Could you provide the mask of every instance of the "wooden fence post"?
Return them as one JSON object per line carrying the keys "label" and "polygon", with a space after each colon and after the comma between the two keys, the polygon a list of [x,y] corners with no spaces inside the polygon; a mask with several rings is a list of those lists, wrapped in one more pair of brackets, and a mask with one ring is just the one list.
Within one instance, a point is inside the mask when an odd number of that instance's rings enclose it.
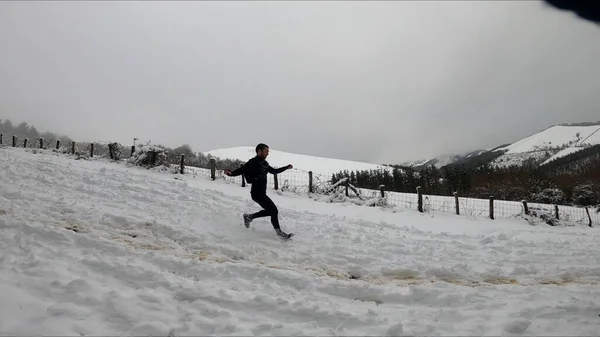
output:
{"label": "wooden fence post", "polygon": [[490,219],[494,220],[494,196],[490,196],[489,201],[489,213]]}
{"label": "wooden fence post", "polygon": [[524,200],[521,202],[523,203],[524,211],[525,215],[529,215],[529,210],[527,202]]}
{"label": "wooden fence post", "polygon": [[309,193],[313,193],[313,172],[311,171],[308,172],[309,176]]}
{"label": "wooden fence post", "polygon": [[156,150],[152,150],[151,153],[151,165],[154,166],[156,165],[157,156],[157,152]]}
{"label": "wooden fence post", "polygon": [[593,227],[592,224],[592,220],[589,212],[588,207],[585,207],[586,212],[589,220],[588,227]]}
{"label": "wooden fence post", "polygon": [[43,146],[44,140],[45,139],[41,138],[39,140],[39,148],[42,149],[43,149]]}
{"label": "wooden fence post", "polygon": [[555,216],[558,221],[559,219],[559,209],[558,205],[555,205]]}
{"label": "wooden fence post", "polygon": [[25,138],[24,141],[23,147],[26,148],[27,148],[28,138]]}
{"label": "wooden fence post", "polygon": [[183,154],[181,154],[180,165],[180,174],[184,174],[184,170],[185,166],[184,165],[185,155]]}
{"label": "wooden fence post", "polygon": [[457,191],[453,192],[453,193],[455,200],[455,211],[457,215],[460,215],[459,203],[459,199]]}
{"label": "wooden fence post", "polygon": [[90,153],[90,157],[93,157],[94,155],[94,143],[89,144],[91,145]]}
{"label": "wooden fence post", "polygon": [[114,159],[113,150],[113,146],[112,148],[111,144],[108,145],[109,151],[109,156],[112,161]]}
{"label": "wooden fence post", "polygon": [[274,189],[277,190],[278,190],[279,186],[278,181],[278,175],[276,174],[273,175],[274,179]]}
{"label": "wooden fence post", "polygon": [[213,181],[216,180],[216,159],[212,158],[210,160],[211,178]]}
{"label": "wooden fence post", "polygon": [[[240,186],[245,187],[246,185],[246,183],[244,175],[242,173],[241,178],[241,183],[242,185]],[[241,168],[244,165],[240,165]]]}
{"label": "wooden fence post", "polygon": [[131,148],[131,152],[130,156],[134,156],[133,155],[135,151],[135,145],[132,145]]}
{"label": "wooden fence post", "polygon": [[16,147],[17,139],[17,138],[14,134],[12,138],[13,146],[14,147]]}
{"label": "wooden fence post", "polygon": [[76,145],[75,141],[72,141],[72,148],[71,150],[73,151],[71,151],[74,156],[75,153],[75,149]]}
{"label": "wooden fence post", "polygon": [[0,133],[0,145],[3,145],[4,138],[4,134],[2,133]]}
{"label": "wooden fence post", "polygon": [[345,185],[345,194],[347,198],[349,195],[349,178],[346,178]]}
{"label": "wooden fence post", "polygon": [[59,140],[61,139],[58,139],[56,145],[56,150],[59,150],[61,141]]}
{"label": "wooden fence post", "polygon": [[418,211],[422,213],[424,212],[423,205],[423,198],[420,185],[419,187],[418,185],[417,189],[418,205]]}
{"label": "wooden fence post", "polygon": [[381,184],[383,185],[380,185],[380,192],[381,198],[385,198],[385,190],[384,192],[385,185]]}

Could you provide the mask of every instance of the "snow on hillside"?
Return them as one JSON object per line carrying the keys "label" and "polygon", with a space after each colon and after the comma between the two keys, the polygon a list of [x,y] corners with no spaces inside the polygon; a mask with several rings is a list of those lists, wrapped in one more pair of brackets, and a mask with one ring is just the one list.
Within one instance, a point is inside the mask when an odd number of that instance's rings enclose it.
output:
{"label": "snow on hillside", "polygon": [[559,158],[572,152],[573,150],[562,151],[568,148],[576,148],[600,144],[600,125],[582,126],[571,126],[557,125],[525,138],[510,145],[496,149],[495,151],[502,151],[506,152],[491,163],[499,166],[520,165],[529,160],[540,163]]}
{"label": "snow on hillside", "polygon": [[584,149],[584,147],[568,147],[561,150],[559,151],[555,154],[543,162],[542,165],[544,165],[552,161],[557,159],[571,154],[580,151]]}
{"label": "snow on hillside", "polygon": [[423,159],[421,160],[417,160],[404,162],[400,165],[411,167],[416,167],[424,165],[436,159]]}
{"label": "snow on hillside", "polygon": [[424,160],[420,160],[405,162],[401,165],[410,167],[427,166],[435,166],[437,169],[442,167],[470,157],[480,155],[490,150],[482,149],[480,150],[472,151],[467,153],[459,154],[455,154],[443,155],[433,158]]}
{"label": "snow on hillside", "polygon": [[581,145],[590,146],[598,144],[600,144],[600,127],[597,128],[597,129],[586,137],[581,137],[583,138],[580,142]]}
{"label": "snow on hillside", "polygon": [[0,147],[0,334],[5,335],[27,334],[62,335],[411,335],[589,335],[599,333],[600,270],[598,266],[600,233],[596,228],[532,226],[516,219],[472,220],[450,214],[428,217],[411,210],[384,211],[378,208],[316,202],[302,196],[269,192],[279,207],[283,229],[298,234],[288,242],[278,239],[267,220],[255,220],[250,230],[241,226],[241,212],[258,208],[248,197],[249,189],[217,180],[155,172],[99,159],[77,160],[54,152]]}
{"label": "snow on hillside", "polygon": [[427,166],[434,166],[439,168],[455,161],[460,157],[457,155],[443,155],[430,159],[405,162],[401,165],[412,167]]}
{"label": "snow on hillside", "polygon": [[[320,157],[286,152],[271,148],[267,160],[273,167],[279,167],[291,164],[298,170],[309,171],[326,176],[331,176],[331,174],[346,170],[352,171],[359,170],[392,170],[392,168],[381,165],[361,162],[338,159]],[[236,147],[232,148],[220,149],[204,152],[211,155],[223,159],[237,159],[245,162],[256,155],[255,147]]]}
{"label": "snow on hillside", "polygon": [[597,132],[600,126],[596,125],[592,126],[554,126],[502,148],[497,149],[494,151],[499,151],[504,150],[508,154],[522,153],[538,151],[544,151],[548,149],[553,149],[559,147],[570,146],[578,144],[580,141]]}
{"label": "snow on hillside", "polygon": [[452,163],[463,157],[460,155],[447,155],[445,156],[439,156],[434,159],[435,163],[435,167],[439,168],[447,165]]}

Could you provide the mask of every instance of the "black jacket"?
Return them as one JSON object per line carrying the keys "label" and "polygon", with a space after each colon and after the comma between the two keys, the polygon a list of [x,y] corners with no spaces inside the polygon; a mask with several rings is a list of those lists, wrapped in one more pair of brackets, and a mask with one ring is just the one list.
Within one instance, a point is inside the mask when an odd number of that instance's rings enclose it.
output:
{"label": "black jacket", "polygon": [[255,156],[239,168],[231,172],[231,176],[237,176],[241,175],[254,177],[254,179],[246,182],[251,183],[251,193],[256,194],[266,194],[267,186],[267,173],[278,174],[283,172],[289,168],[287,166],[276,169],[270,166],[268,162],[263,157]]}

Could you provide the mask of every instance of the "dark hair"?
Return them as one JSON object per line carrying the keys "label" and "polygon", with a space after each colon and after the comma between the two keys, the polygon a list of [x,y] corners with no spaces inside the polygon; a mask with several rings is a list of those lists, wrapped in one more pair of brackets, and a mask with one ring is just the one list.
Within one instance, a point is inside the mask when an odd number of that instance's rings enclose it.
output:
{"label": "dark hair", "polygon": [[257,154],[259,150],[262,150],[269,147],[267,145],[263,143],[259,143],[256,147],[255,151],[256,151]]}

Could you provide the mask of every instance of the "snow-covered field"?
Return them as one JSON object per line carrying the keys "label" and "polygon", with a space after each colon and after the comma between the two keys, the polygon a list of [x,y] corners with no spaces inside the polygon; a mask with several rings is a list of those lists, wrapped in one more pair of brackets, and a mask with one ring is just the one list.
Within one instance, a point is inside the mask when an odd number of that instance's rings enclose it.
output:
{"label": "snow-covered field", "polygon": [[268,192],[279,206],[283,229],[298,234],[288,242],[278,239],[267,220],[256,220],[250,230],[241,226],[241,212],[258,209],[248,196],[249,190],[222,180],[212,181],[201,176],[160,173],[99,159],[77,160],[47,151],[0,147],[0,334],[89,335],[453,335],[597,335],[600,330],[600,250],[600,233],[596,228],[532,226],[518,219],[472,219],[447,213],[430,216],[411,209],[384,210],[379,208],[316,202],[300,194]]}

